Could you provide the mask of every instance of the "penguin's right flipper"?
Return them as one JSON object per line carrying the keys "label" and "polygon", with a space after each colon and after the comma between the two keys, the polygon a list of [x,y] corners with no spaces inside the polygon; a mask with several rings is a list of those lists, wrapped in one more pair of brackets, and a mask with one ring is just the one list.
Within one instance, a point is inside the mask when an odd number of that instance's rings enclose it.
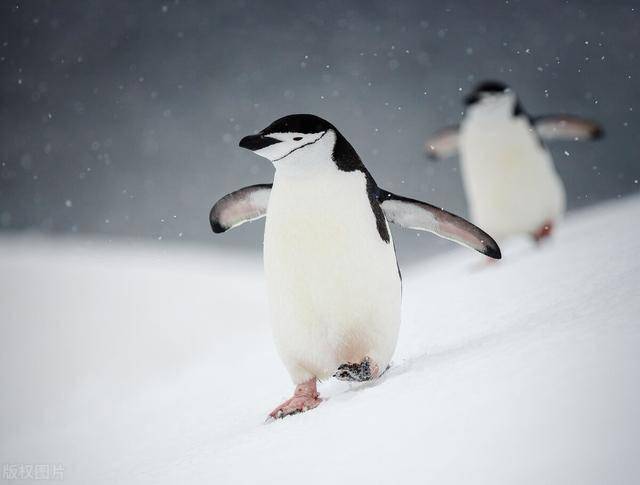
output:
{"label": "penguin's right flipper", "polygon": [[272,184],[260,184],[242,188],[224,196],[213,207],[210,212],[210,221],[211,227],[214,233],[221,233],[247,222],[259,219],[266,215]]}
{"label": "penguin's right flipper", "polygon": [[492,237],[476,226],[468,221],[444,210],[424,202],[396,195],[379,188],[377,198],[387,220],[406,228],[430,232],[444,238],[448,239],[475,250],[493,259],[501,259],[501,252],[499,247]]}
{"label": "penguin's right flipper", "polygon": [[458,152],[458,145],[459,125],[454,125],[442,129],[433,134],[425,143],[425,151],[428,157],[434,159],[441,159],[453,156]]}
{"label": "penguin's right flipper", "polygon": [[536,130],[542,139],[547,140],[575,140],[575,141],[596,139],[602,137],[604,132],[601,126],[597,122],[571,115],[565,115],[547,115],[535,117],[533,121]]}

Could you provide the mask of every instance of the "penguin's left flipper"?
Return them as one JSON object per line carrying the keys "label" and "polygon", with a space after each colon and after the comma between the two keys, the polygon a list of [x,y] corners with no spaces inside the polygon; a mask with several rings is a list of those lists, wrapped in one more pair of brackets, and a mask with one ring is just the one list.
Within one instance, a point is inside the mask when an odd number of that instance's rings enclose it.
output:
{"label": "penguin's left flipper", "polygon": [[453,125],[439,130],[426,140],[425,145],[425,151],[428,157],[432,159],[441,159],[450,157],[455,155],[458,151],[459,125]]}
{"label": "penguin's left flipper", "polygon": [[260,184],[246,187],[226,195],[217,202],[210,211],[210,221],[211,227],[214,233],[221,233],[247,222],[259,219],[266,215],[270,193],[272,188],[272,184]]}
{"label": "penguin's left flipper", "polygon": [[475,250],[493,259],[501,259],[501,251],[494,239],[482,230],[468,221],[444,210],[424,202],[396,195],[379,188],[378,195],[378,200],[387,220],[406,228],[418,230],[427,231]]}
{"label": "penguin's left flipper", "polygon": [[533,118],[533,124],[540,137],[545,140],[572,140],[577,141],[598,139],[602,137],[604,132],[600,124],[594,121],[570,115],[545,115]]}

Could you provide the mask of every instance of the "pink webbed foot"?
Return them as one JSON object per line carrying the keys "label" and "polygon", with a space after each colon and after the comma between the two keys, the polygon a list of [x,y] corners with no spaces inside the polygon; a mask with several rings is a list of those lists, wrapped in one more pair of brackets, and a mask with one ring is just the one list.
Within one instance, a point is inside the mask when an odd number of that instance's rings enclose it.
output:
{"label": "pink webbed foot", "polygon": [[316,384],[316,379],[313,378],[297,386],[292,397],[279,405],[269,414],[270,417],[276,419],[303,412],[317,407],[322,401],[317,391]]}
{"label": "pink webbed foot", "polygon": [[545,239],[549,237],[552,233],[553,229],[553,221],[547,221],[538,229],[532,234],[534,241],[539,244]]}

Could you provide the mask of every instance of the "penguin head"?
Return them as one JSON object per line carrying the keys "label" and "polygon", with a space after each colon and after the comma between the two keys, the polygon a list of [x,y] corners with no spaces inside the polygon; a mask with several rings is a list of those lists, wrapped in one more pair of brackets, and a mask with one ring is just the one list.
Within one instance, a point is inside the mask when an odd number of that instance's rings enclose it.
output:
{"label": "penguin head", "polygon": [[505,84],[498,81],[483,81],[476,86],[464,99],[464,103],[467,109],[476,108],[488,108],[490,109],[504,107],[511,108],[517,103],[516,94]]}
{"label": "penguin head", "polygon": [[315,148],[328,132],[336,132],[335,127],[325,120],[317,116],[308,114],[294,114],[278,119],[255,135],[245,136],[239,143],[240,147],[248,149],[261,156],[270,160],[275,163],[287,158],[294,153],[300,155]]}

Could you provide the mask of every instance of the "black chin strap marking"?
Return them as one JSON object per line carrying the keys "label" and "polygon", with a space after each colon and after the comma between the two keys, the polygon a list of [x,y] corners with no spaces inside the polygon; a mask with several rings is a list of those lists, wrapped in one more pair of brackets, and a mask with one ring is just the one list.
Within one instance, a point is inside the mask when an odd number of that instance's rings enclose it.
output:
{"label": "black chin strap marking", "polygon": [[273,160],[273,162],[281,160],[289,155],[295,151],[315,143],[324,137],[328,130],[326,130],[320,137],[313,141],[304,144],[296,148],[295,148],[286,154],[281,157],[277,159]]}

